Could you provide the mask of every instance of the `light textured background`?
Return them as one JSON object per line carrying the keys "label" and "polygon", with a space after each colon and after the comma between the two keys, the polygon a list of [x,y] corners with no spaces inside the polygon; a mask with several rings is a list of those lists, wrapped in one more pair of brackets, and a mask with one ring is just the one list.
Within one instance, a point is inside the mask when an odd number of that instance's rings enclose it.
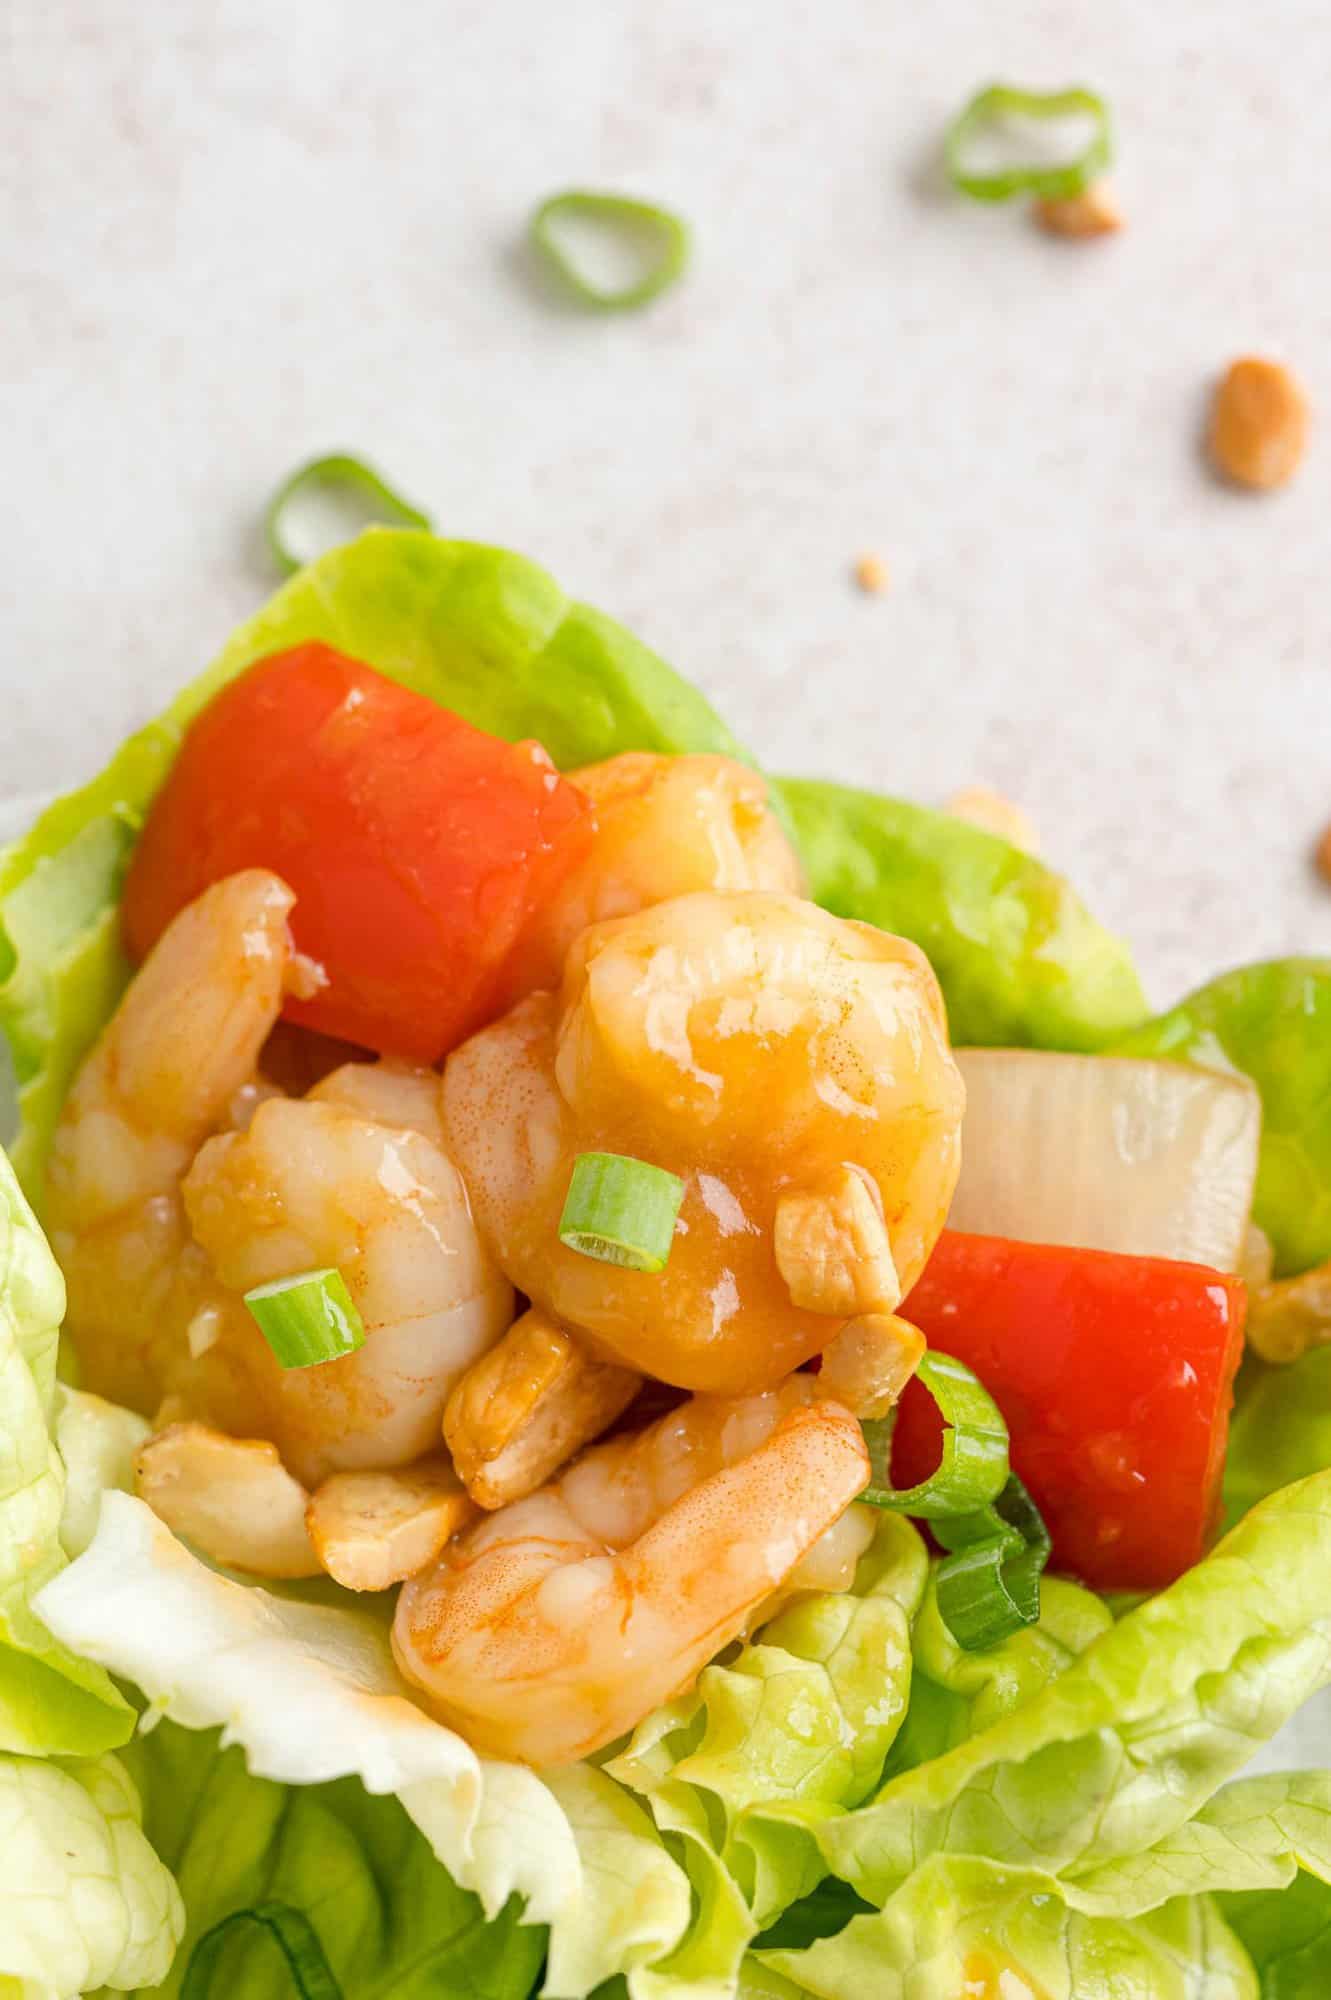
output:
{"label": "light textured background", "polygon": [[[451,533],[497,540],[544,558],[568,586],[628,621],[703,686],[769,765],[851,778],[931,800],[980,777],[1023,799],[1092,905],[1135,939],[1158,1000],[1237,958],[1331,946],[1331,895],[1313,877],[1308,850],[1331,805],[1330,424],[1290,493],[1253,501],[1215,486],[1197,454],[1205,394],[1217,368],[1249,346],[1285,354],[1331,407],[1331,194],[1326,135],[1331,13],[1322,0],[1164,8],[1156,1],[683,0],[9,0],[0,10],[0,372],[5,390],[0,515],[0,799],[75,781],[200,665],[269,584],[253,530],[260,501],[296,460],[339,444],[369,453]],[[1043,240],[1018,212],[972,209],[939,187],[935,150],[949,111],[989,77],[1101,86],[1118,110],[1128,234],[1081,249]],[[581,181],[674,201],[696,223],[698,260],[688,284],[641,318],[603,321],[559,308],[531,278],[519,246],[525,213],[547,191]],[[847,571],[865,547],[890,561],[891,596],[859,597]],[[1304,1721],[1302,1752],[1326,1755],[1326,1712]]]}
{"label": "light textured background", "polygon": [[[1318,0],[1164,8],[1155,1],[832,0],[772,7],[769,0],[376,0],[11,0],[1,9],[0,362],[7,392],[0,502],[0,794],[74,780],[204,660],[270,581],[253,537],[256,507],[294,461],[339,443],[370,453],[452,533],[498,540],[543,558],[569,587],[624,618],[703,685],[770,766],[844,776],[933,800],[978,777],[1020,796],[1096,910],[1136,939],[1157,999],[1242,956],[1331,947],[1331,903],[1308,859],[1331,805],[1331,597],[1326,589],[1331,423],[1289,493],[1257,500],[1219,489],[1197,456],[1204,395],[1217,367],[1248,346],[1284,353],[1331,408],[1331,191],[1325,134],[1331,12]],[[935,172],[938,133],[956,103],[995,73],[1046,85],[1084,77],[1114,101],[1130,230],[1109,245],[1054,245],[1014,210],[988,211],[948,198]],[[558,308],[531,280],[518,244],[532,202],[573,181],[671,199],[696,223],[697,263],[688,285],[641,318],[601,320]],[[882,550],[895,580],[883,601],[855,593],[847,569],[861,548]]]}

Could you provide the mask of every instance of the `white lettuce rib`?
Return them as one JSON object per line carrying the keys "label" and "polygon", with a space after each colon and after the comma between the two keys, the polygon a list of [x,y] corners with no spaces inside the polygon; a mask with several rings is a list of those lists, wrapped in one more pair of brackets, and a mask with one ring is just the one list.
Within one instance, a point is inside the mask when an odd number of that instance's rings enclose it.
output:
{"label": "white lettuce rib", "polygon": [[514,1893],[526,1899],[526,1921],[551,1922],[578,1900],[581,1873],[574,1833],[549,1790],[525,1767],[484,1764],[461,1738],[417,1708],[394,1665],[384,1625],[354,1609],[311,1607],[217,1574],[186,1549],[142,1502],[122,1492],[107,1492],[95,1536],[84,1553],[41,1591],[33,1609],[68,1646],[139,1686],[157,1712],[189,1728],[222,1727],[225,1742],[241,1744],[252,1772],[284,1783],[315,1784],[346,1775],[357,1775],[371,1793],[396,1793],[454,1879],[477,1894],[490,1916]]}

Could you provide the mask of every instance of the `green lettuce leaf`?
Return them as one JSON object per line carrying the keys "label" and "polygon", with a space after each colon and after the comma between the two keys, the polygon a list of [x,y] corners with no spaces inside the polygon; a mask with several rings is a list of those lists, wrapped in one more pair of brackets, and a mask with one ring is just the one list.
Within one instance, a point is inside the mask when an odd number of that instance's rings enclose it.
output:
{"label": "green lettuce leaf", "polygon": [[1331,1675],[1331,1474],[1322,1474],[1261,1501],[1205,1561],[1104,1632],[1034,1698],[932,1761],[891,1778],[872,1803],[821,1828],[820,1843],[829,1868],[879,1906],[932,1853],[971,1855],[1060,1876],[1154,1846],[1185,1822]]}
{"label": "green lettuce leaf", "polygon": [[62,1762],[4,1755],[0,1760],[0,1990],[26,2000],[66,2000],[104,1985],[119,1989],[154,1985],[166,1975],[185,1920],[177,1887],[141,1830],[139,1800],[122,1764],[113,1757]]}
{"label": "green lettuce leaf", "polygon": [[667,1850],[647,1812],[621,1787],[593,1767],[576,1766],[551,1774],[548,1781],[575,1831],[582,1863],[587,1916],[595,1921],[562,1923],[551,1942],[543,1992],[554,2000],[580,2000],[615,1973],[667,1960],[688,1933],[692,1917],[692,1896],[688,1874]]}
{"label": "green lettuce leaf", "polygon": [[1140,985],[1125,946],[1098,926],[1061,877],[1006,842],[940,812],[828,783],[785,779],[777,787],[790,812],[815,899],[837,914],[864,920],[912,939],[926,951],[945,991],[953,1040],[960,1044],[1018,1045],[1071,1050],[1093,1050],[1137,1024],[1147,1012]]}
{"label": "green lettuce leaf", "polygon": [[61,1646],[31,1608],[31,1598],[63,1568],[66,1558],[59,1539],[65,1490],[63,1468],[48,1429],[56,1400],[55,1357],[64,1304],[64,1282],[4,1154],[0,1151],[0,1749],[28,1754],[92,1755],[124,1743],[133,1731],[133,1711],[102,1670]]}
{"label": "green lettuce leaf", "polygon": [[1247,966],[1218,978],[1115,1044],[1116,1054],[1165,1057],[1247,1075],[1255,1082],[1263,1101],[1263,1131],[1254,1208],[1255,1219],[1273,1241],[1278,1273],[1298,1272],[1331,1257],[1331,958],[1292,958]]}
{"label": "green lettuce leaf", "polygon": [[630,1787],[645,1798],[659,1836],[678,1859],[691,1889],[695,1914],[692,1925],[665,1959],[631,1974],[628,1985],[631,2000],[667,2000],[671,1994],[687,1994],[690,2000],[729,2000],[747,1945],[758,1928],[743,1894],[721,1855],[725,1830],[711,1815],[704,1794],[672,1775],[680,1743],[696,1733],[690,1726],[694,1712],[689,1696],[654,1712],[634,1734],[630,1765],[613,1781]]}
{"label": "green lettuce leaf", "polygon": [[[226,1742],[243,1749],[249,1774],[269,1782],[276,1815],[288,1818],[296,1802],[345,1778],[365,1793],[370,1813],[392,1793],[442,1876],[474,1893],[482,1916],[550,1927],[551,2000],[577,2000],[615,1974],[628,1973],[631,2000],[702,2000],[725,1993],[755,1927],[712,1842],[695,1794],[680,1786],[685,1811],[653,1799],[655,1820],[624,1790],[596,1771],[553,1773],[548,1784],[524,1767],[485,1760],[416,1705],[390,1659],[384,1620],[335,1589],[310,1603],[219,1575],[186,1550],[138,1499],[108,1490],[90,1546],[41,1595],[41,1613],[66,1640],[136,1684],[159,1714],[201,1733],[223,1728]],[[194,1834],[198,1807],[176,1775],[148,1790],[152,1828],[173,1811],[182,1815],[160,1850],[169,1857]],[[234,1908],[267,1898],[288,1901],[313,1922],[331,1960],[338,1958],[314,1912],[292,1886],[264,1880]],[[258,1933],[242,1935],[227,1949],[271,1960],[273,1945]],[[194,1938],[202,1921],[188,1870],[181,1875]],[[229,1838],[235,1801],[213,1815],[213,1839]],[[207,1755],[200,1752],[198,1783],[209,1784]]]}
{"label": "green lettuce leaf", "polygon": [[[166,1965],[138,1982],[166,2000],[180,1992],[197,1940],[230,1914],[269,1901],[297,1910],[309,1921],[347,2000],[526,2000],[534,1988],[546,1943],[542,1929],[522,1924],[514,1902],[487,1919],[478,1898],[454,1885],[397,1799],[369,1794],[357,1778],[292,1788],[248,1773],[240,1747],[222,1750],[216,1732],[194,1732],[167,1722],[140,1738],[123,1754],[144,1800],[144,1829],[153,1847],[176,1874],[188,1916],[184,1942],[168,1975]],[[261,1935],[236,1930],[228,1939],[211,1988],[219,2000],[294,2000],[290,1978],[274,1945]]]}
{"label": "green lettuce leaf", "polygon": [[55,1441],[64,1467],[65,1486],[59,1533],[62,1547],[70,1559],[82,1553],[92,1541],[97,1527],[104,1493],[109,1490],[133,1491],[135,1453],[151,1433],[151,1426],[137,1414],[95,1395],[57,1384],[54,1421]]}
{"label": "green lettuce leaf", "polygon": [[1286,1890],[1251,1894],[1222,1894],[1216,1899],[1225,1918],[1246,1949],[1259,1975],[1262,2000],[1324,2000],[1331,1991],[1331,1886],[1313,1876],[1301,1873]]}
{"label": "green lettuce leaf", "polygon": [[705,1668],[694,1691],[646,1719],[607,1771],[648,1799],[661,1824],[660,1803],[688,1812],[745,1896],[755,1930],[815,1886],[825,1869],[800,1808],[853,1807],[873,1789],[908,1707],[911,1665],[911,1622],[923,1595],[929,1565],[921,1537],[904,1517],[884,1514],[848,1593],[804,1597],[777,1615],[728,1662]]}
{"label": "green lettuce leaf", "polygon": [[[128,741],[96,780],[48,809],[28,835],[0,854],[0,1021],[13,1050],[22,1122],[14,1160],[30,1196],[40,1189],[46,1151],[69,1080],[115,1004],[127,973],[119,942],[118,900],[124,873],[145,814],[175,758],[184,729],[217,690],[257,658],[308,639],[327,640],[502,737],[537,736],[564,767],[630,749],[744,754],[704,698],[621,626],[567,597],[545,571],[515,553],[378,527],[295,575],[160,717]],[[904,932],[927,950],[943,983],[957,1040],[1095,1048],[1135,1025],[1146,1009],[1124,948],[1092,920],[1060,877],[1001,841],[939,813],[835,786],[791,781],[775,788],[774,803],[792,813],[817,898],[830,909]]]}
{"label": "green lettuce leaf", "polygon": [[1239,1375],[1224,1474],[1225,1519],[1232,1524],[1269,1494],[1290,1483],[1331,1468],[1331,1348],[1319,1348],[1287,1366],[1268,1366],[1249,1354]]}
{"label": "green lettuce leaf", "polygon": [[758,1962],[820,2000],[957,2000],[966,1994],[1038,1993],[1041,2000],[1258,2000],[1259,1989],[1250,1959],[1209,1898],[1180,1898],[1137,1920],[1085,1915],[1070,1909],[1059,1893],[1024,1873],[972,1858],[935,1854],[894,1891],[881,1910],[853,1917],[844,1929],[803,1949],[761,1951]]}
{"label": "green lettuce leaf", "polygon": [[251,1771],[283,1783],[314,1784],[354,1774],[371,1793],[395,1793],[456,1881],[477,1893],[488,1913],[496,1915],[514,1892],[524,1896],[533,1923],[557,1915],[578,1893],[579,1865],[571,1828],[548,1790],[528,1769],[481,1760],[459,1737],[416,1707],[393,1664],[384,1620],[344,1593],[329,1593],[334,1602],[307,1603],[220,1575],[188,1551],[142,1502],[122,1492],[106,1492],[90,1547],[40,1592],[40,1616],[65,1643],[136,1684],[156,1712],[202,1731],[221,1726],[246,1752]]}
{"label": "green lettuce leaf", "polygon": [[933,1759],[1031,1701],[1114,1622],[1102,1600],[1066,1578],[1046,1577],[1041,1586],[1040,1622],[979,1653],[960,1648],[938,1611],[934,1570],[912,1633],[914,1664],[909,1712],[888,1759],[885,1776],[890,1777]]}
{"label": "green lettuce leaf", "polygon": [[257,659],[305,640],[324,639],[502,737],[537,736],[561,766],[593,761],[629,748],[742,754],[706,700],[625,629],[567,596],[540,566],[503,550],[392,529],[373,529],[302,570],[231,637],[216,660],[183,691],[163,715],[127,741],[98,778],[45,811],[29,834],[0,854],[0,1022],[11,1043],[23,1122],[14,1161],[28,1194],[39,1191],[47,1148],[69,1080],[115,1004],[127,975],[119,940],[118,898],[128,860],[148,808],[172,765],[186,726],[217,690]]}
{"label": "green lettuce leaf", "polygon": [[1175,1828],[1153,1847],[1077,1873],[1060,1885],[1066,1900],[1083,1913],[1134,1916],[1145,1914],[1177,1896],[1216,1891],[1280,1890],[1289,1887],[1302,1867],[1323,1882],[1331,1881],[1331,1773],[1319,1771],[1248,1778],[1223,1787],[1192,1819]]}

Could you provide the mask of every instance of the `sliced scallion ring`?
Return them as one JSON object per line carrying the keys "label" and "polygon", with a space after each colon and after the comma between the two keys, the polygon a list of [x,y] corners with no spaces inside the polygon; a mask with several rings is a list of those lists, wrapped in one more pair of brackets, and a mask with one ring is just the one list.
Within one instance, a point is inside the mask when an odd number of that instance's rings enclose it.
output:
{"label": "sliced scallion ring", "polygon": [[669,1256],[676,1221],[683,1194],[683,1181],[665,1170],[632,1157],[590,1152],[576,1158],[558,1232],[562,1244],[586,1257],[651,1274],[662,1270]]}
{"label": "sliced scallion ring", "polygon": [[[629,310],[645,305],[676,282],[687,267],[691,246],[689,226],[681,217],[659,205],[612,193],[574,189],[555,194],[537,206],[528,225],[531,245],[575,296],[590,308],[601,311]],[[574,235],[589,225],[624,252],[640,251],[643,274],[623,285],[604,284],[588,273],[585,262],[575,255]]]}
{"label": "sliced scallion ring", "polygon": [[265,508],[264,523],[267,544],[275,562],[283,574],[293,574],[309,559],[295,552],[288,539],[288,517],[292,509],[308,499],[330,498],[355,507],[359,526],[374,521],[407,528],[430,529],[431,518],[400,495],[366,462],[350,454],[328,454],[301,465],[284,480]]}
{"label": "sliced scallion ring", "polygon": [[[953,185],[974,199],[996,203],[1023,194],[1056,199],[1078,195],[1109,166],[1113,150],[1112,127],[1107,103],[1100,95],[1082,86],[1042,93],[999,83],[981,90],[966,104],[947,130],[944,149],[947,172]],[[972,162],[976,138],[991,136],[1008,121],[1020,118],[1042,121],[1085,117],[1093,122],[1090,135],[1080,153],[1066,160],[1018,162],[982,170]]]}
{"label": "sliced scallion ring", "polygon": [[935,1520],[931,1525],[935,1537],[948,1553],[937,1569],[935,1584],[939,1613],[959,1646],[968,1651],[987,1650],[1024,1627],[1038,1622],[1040,1611],[1040,1579],[1051,1553],[1050,1537],[1037,1507],[1019,1478],[1011,1473],[1002,1492],[992,1504],[969,1515]]}
{"label": "sliced scallion ring", "polygon": [[272,1901],[233,1911],[202,1935],[194,1946],[180,1991],[181,2000],[211,2000],[220,1961],[233,1932],[251,1925],[273,1938],[287,1966],[297,2000],[343,2000],[341,1987],[330,1967],[318,1935],[304,1912],[288,1904]]}
{"label": "sliced scallion ring", "polygon": [[363,1323],[340,1271],[331,1267],[295,1275],[255,1287],[244,1294],[245,1302],[282,1368],[301,1368],[319,1365],[362,1348],[366,1339]]}
{"label": "sliced scallion ring", "polygon": [[938,1405],[944,1424],[941,1461],[929,1478],[906,1490],[892,1489],[888,1472],[892,1418],[861,1421],[872,1467],[870,1486],[858,1497],[865,1503],[931,1520],[969,1515],[995,1501],[1009,1478],[1008,1431],[998,1407],[971,1370],[951,1356],[931,1350],[920,1362],[916,1375]]}

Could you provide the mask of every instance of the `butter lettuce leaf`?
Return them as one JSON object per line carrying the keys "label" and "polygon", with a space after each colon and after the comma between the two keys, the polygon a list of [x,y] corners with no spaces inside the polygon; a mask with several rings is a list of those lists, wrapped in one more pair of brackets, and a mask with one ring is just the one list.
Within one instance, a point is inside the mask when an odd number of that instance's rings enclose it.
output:
{"label": "butter lettuce leaf", "polygon": [[1182,1894],[1287,1889],[1302,1868],[1324,1882],[1331,1881],[1331,1772],[1317,1771],[1247,1778],[1224,1786],[1193,1819],[1178,1826],[1153,1847],[1075,1874],[1061,1885],[1065,1898],[1084,1914],[1142,1915]]}
{"label": "butter lettuce leaf", "polygon": [[1064,1578],[1044,1577],[1041,1587],[1040,1620],[984,1651],[969,1652],[959,1646],[938,1611],[935,1586],[936,1566],[912,1631],[913,1665],[909,1713],[888,1757],[885,1777],[924,1764],[1027,1704],[1076,1660],[1114,1622],[1104,1603],[1091,1592]]}
{"label": "butter lettuce leaf", "polygon": [[[165,1721],[123,1753],[144,1800],[144,1827],[153,1847],[175,1873],[188,1915],[183,1944],[172,1966],[155,1971],[151,1992],[167,2000],[181,1992],[198,1940],[233,1913],[271,1902],[297,1911],[308,1921],[347,2000],[526,2000],[536,1984],[546,1940],[541,1928],[522,1924],[516,1902],[487,1918],[478,1898],[454,1885],[397,1799],[371,1795],[355,1777],[309,1786],[286,1786],[248,1772],[240,1746],[223,1750],[216,1731],[196,1732]],[[272,1941],[248,1929],[236,1929],[226,1940],[211,1986],[217,2000],[293,2000],[291,1977]]]}
{"label": "butter lettuce leaf", "polygon": [[1331,1467],[1331,1347],[1312,1350],[1289,1366],[1268,1366],[1249,1354],[1239,1375],[1224,1474],[1224,1494],[1227,1522],[1235,1522],[1260,1500],[1284,1486]]}
{"label": "butter lettuce leaf", "polygon": [[1311,1693],[1331,1679],[1331,1473],[1280,1491],[1255,1507],[1207,1559],[1103,1633],[1033,1699],[929,1762],[891,1778],[871,1804],[826,1824],[818,1836],[829,1868],[878,1906],[931,1854],[964,1854],[1062,1876],[1155,1846],[1194,1815]]}
{"label": "butter lettuce leaf", "polygon": [[1057,1890],[1022,1871],[968,1857],[935,1855],[924,1862],[874,1913],[855,1916],[843,1930],[801,1949],[757,1952],[758,1963],[821,2000],[959,2000],[959,1996],[1035,1992],[1044,2000],[1259,2000],[1260,1989],[1249,1957],[1210,1899],[1182,1897],[1139,1919],[1085,1915],[1070,1909]]}
{"label": "butter lettuce leaf", "polygon": [[1141,1021],[1148,1010],[1127,949],[1092,918],[1061,876],[1008,843],[941,812],[823,781],[781,780],[777,789],[788,807],[816,900],[834,913],[866,921],[914,940],[927,953],[944,989],[953,1040],[960,1044],[1016,1045],[1071,1050],[1095,1050]]}
{"label": "butter lettuce leaf", "polygon": [[685,1938],[692,1922],[692,1894],[687,1873],[668,1851],[646,1810],[622,1787],[593,1767],[581,1765],[550,1774],[548,1781],[575,1831],[582,1863],[587,1923],[573,1919],[561,1924],[552,1938],[543,1991],[552,2000],[581,2000],[612,1975],[668,1959]]}
{"label": "butter lettuce leaf", "polygon": [[[47,1147],[69,1079],[115,1004],[127,974],[119,940],[118,896],[137,835],[190,722],[216,691],[260,657],[308,639],[326,640],[501,737],[537,736],[563,767],[632,749],[744,754],[703,696],[621,626],[568,597],[541,567],[505,550],[376,527],[300,571],[253,617],[162,715],[128,740],[97,779],[49,808],[26,837],[0,853],[0,1021],[13,1050],[22,1122],[14,1160],[29,1195],[39,1192]],[[1098,1047],[1140,1022],[1147,1010],[1126,950],[1095,923],[1059,876],[1007,844],[943,814],[834,785],[790,780],[773,791],[777,810],[790,810],[818,900],[830,909],[901,931],[927,950],[944,985],[956,1040],[1080,1049]]]}
{"label": "butter lettuce leaf", "polygon": [[141,1830],[139,1798],[122,1764],[114,1757],[66,1761],[3,1756],[0,1767],[0,1991],[22,2000],[66,2000],[104,1985],[119,1990],[153,1986],[166,1976],[185,1921],[177,1887]]}
{"label": "butter lettuce leaf", "polygon": [[133,1730],[134,1712],[101,1669],[62,1646],[31,1608],[31,1598],[63,1568],[66,1560],[60,1537],[65,1488],[63,1466],[49,1430],[56,1399],[55,1356],[64,1305],[64,1282],[4,1154],[0,1151],[0,1750],[34,1754],[92,1755],[126,1742]]}
{"label": "butter lettuce leaf", "polygon": [[814,1887],[825,1870],[803,1810],[816,1822],[824,1808],[852,1807],[873,1790],[910,1698],[911,1623],[923,1596],[929,1566],[924,1544],[914,1527],[901,1516],[883,1514],[849,1592],[807,1596],[783,1610],[729,1661],[705,1668],[694,1691],[647,1718],[606,1770],[647,1799],[655,1812],[687,1812],[699,1836],[714,1846],[752,1913],[752,1931]]}
{"label": "butter lettuce leaf", "polygon": [[[194,1940],[222,1914],[210,1891],[213,1844],[257,1841],[262,1869],[238,1887],[236,1909],[268,1897],[287,1900],[312,1922],[332,1964],[363,1949],[364,1927],[326,1937],[319,1911],[288,1877],[270,1879],[270,1819],[282,1823],[340,1784],[338,1817],[367,1813],[368,1856],[347,1860],[348,1869],[380,1869],[372,1834],[393,1802],[418,1833],[441,1898],[462,1895],[468,1933],[486,1921],[518,1925],[540,1934],[534,1961],[526,1945],[510,1947],[530,1973],[544,1951],[549,1926],[550,2000],[577,2000],[617,1974],[627,1974],[633,2000],[699,1999],[726,1991],[755,1926],[712,1844],[705,1820],[650,1813],[611,1779],[592,1769],[553,1774],[548,1784],[525,1767],[486,1760],[418,1706],[392,1664],[383,1617],[333,1589],[313,1603],[219,1575],[190,1553],[138,1499],[108,1490],[91,1544],[41,1595],[41,1614],[62,1637],[136,1685],[159,1715],[198,1733],[199,1753],[176,1746],[169,1771],[153,1780],[154,1735],[134,1747],[164,1856],[195,1856],[180,1872]],[[277,1974],[271,1942],[247,1931],[228,1950]],[[508,1989],[468,1972],[466,1981],[420,1990],[500,1998]],[[255,1823],[238,1834],[235,1791],[249,1784],[244,1809]],[[211,1776],[220,1727],[230,1776]],[[386,1983],[348,1991],[398,1991]]]}
{"label": "butter lettuce leaf", "polygon": [[125,869],[148,808],[172,765],[185,729],[214,693],[257,659],[306,640],[325,640],[501,737],[538,737],[561,766],[598,760],[625,749],[741,753],[704,697],[622,627],[572,600],[540,566],[502,549],[377,527],[298,572],[255,616],[240,626],[216,658],[159,717],[126,742],[98,778],[47,809],[27,836],[0,852],[0,1021],[12,1048],[22,1121],[14,1163],[31,1197],[39,1193],[47,1148],[69,1080],[115,1004],[128,973],[119,942],[119,897]]}
{"label": "butter lettuce leaf", "polygon": [[40,1592],[40,1616],[66,1643],[137,1685],[157,1713],[196,1729],[224,1728],[226,1741],[243,1744],[251,1771],[284,1783],[315,1784],[355,1774],[372,1794],[396,1793],[454,1879],[477,1893],[488,1914],[497,1914],[512,1892],[524,1895],[532,1922],[556,1915],[576,1891],[580,1871],[572,1832],[551,1794],[529,1770],[482,1761],[463,1740],[415,1706],[392,1661],[386,1628],[372,1610],[301,1602],[218,1574],[189,1552],[140,1500],[115,1490],[105,1494],[90,1547]]}
{"label": "butter lettuce leaf", "polygon": [[57,1384],[54,1423],[56,1445],[64,1467],[65,1483],[59,1533],[63,1549],[70,1558],[82,1553],[95,1536],[104,1493],[109,1490],[133,1491],[135,1453],[151,1433],[151,1426],[136,1413],[93,1394]]}
{"label": "butter lettuce leaf", "polygon": [[1246,1949],[1258,1973],[1262,2000],[1323,2000],[1331,1991],[1331,1887],[1315,1876],[1301,1873],[1287,1889],[1254,1894],[1221,1894],[1216,1899],[1223,1915]]}
{"label": "butter lettuce leaf", "polygon": [[1331,1256],[1331,958],[1291,958],[1250,965],[1221,976],[1115,1044],[1115,1053],[1169,1058],[1246,1075],[1257,1085],[1263,1104],[1263,1128],[1253,1216],[1273,1242],[1278,1273],[1300,1272]]}

